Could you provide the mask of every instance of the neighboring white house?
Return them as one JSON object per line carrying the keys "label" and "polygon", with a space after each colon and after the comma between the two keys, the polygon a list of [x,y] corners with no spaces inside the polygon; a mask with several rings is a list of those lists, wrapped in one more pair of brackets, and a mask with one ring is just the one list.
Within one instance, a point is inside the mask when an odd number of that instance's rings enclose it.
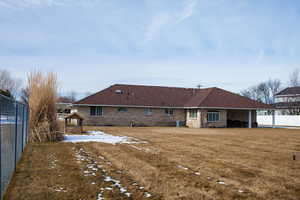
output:
{"label": "neighboring white house", "polygon": [[277,114],[282,115],[300,115],[300,87],[289,87],[276,94],[275,99],[275,105],[274,105],[277,110]]}
{"label": "neighboring white house", "polygon": [[276,111],[274,116],[272,116],[272,112],[265,110],[258,111],[257,122],[260,126],[264,125],[268,126],[272,125],[279,126],[300,126],[300,87],[289,87],[276,94],[274,107],[276,108]]}

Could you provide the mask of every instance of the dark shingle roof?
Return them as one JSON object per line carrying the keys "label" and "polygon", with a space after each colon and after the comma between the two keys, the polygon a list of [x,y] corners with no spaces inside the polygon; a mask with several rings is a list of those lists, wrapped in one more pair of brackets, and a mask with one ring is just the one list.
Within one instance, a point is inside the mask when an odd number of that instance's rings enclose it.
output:
{"label": "dark shingle roof", "polygon": [[57,99],[57,103],[73,103],[73,102],[70,98],[66,97],[60,97]]}
{"label": "dark shingle roof", "polygon": [[276,103],[273,105],[277,108],[275,109],[299,109],[300,107],[300,102],[278,102],[280,103]]}
{"label": "dark shingle roof", "polygon": [[[192,88],[183,88],[169,87],[153,86],[131,85],[122,85],[116,84],[99,92],[74,103],[75,104],[86,105],[105,105],[126,106],[159,107],[200,107],[223,108],[250,108],[273,109],[271,105],[264,104],[230,92],[217,88],[198,89]],[[121,90],[122,94],[118,94]]]}
{"label": "dark shingle roof", "polygon": [[300,96],[300,87],[289,87],[285,89],[278,93],[277,95],[295,95],[299,94]]}

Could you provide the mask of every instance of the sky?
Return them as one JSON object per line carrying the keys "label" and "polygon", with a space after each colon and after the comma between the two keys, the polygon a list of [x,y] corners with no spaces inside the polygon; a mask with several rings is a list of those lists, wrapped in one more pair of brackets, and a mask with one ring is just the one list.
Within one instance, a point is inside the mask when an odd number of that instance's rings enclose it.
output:
{"label": "sky", "polygon": [[26,85],[26,74],[35,69],[40,69],[46,72],[52,71],[57,73],[61,93],[75,91],[80,94],[91,92],[96,92],[112,84],[132,84],[155,85],[183,87],[196,87],[199,83],[204,87],[218,87],[237,92],[270,78],[277,78],[286,83],[291,72],[296,68],[300,68],[300,0],[294,0],[114,0],[0,0],[0,69],[6,69],[11,71],[12,75],[21,79]]}

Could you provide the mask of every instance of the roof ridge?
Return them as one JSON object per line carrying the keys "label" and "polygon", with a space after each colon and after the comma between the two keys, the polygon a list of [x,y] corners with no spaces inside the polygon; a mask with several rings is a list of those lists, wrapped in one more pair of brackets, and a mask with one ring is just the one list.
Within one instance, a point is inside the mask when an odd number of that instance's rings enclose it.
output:
{"label": "roof ridge", "polygon": [[188,89],[201,90],[205,90],[213,88],[214,87],[206,88],[202,88],[198,89],[200,88],[183,87],[177,87],[167,86],[151,85],[144,85],[140,84],[142,85],[134,84],[115,84],[111,86],[131,86],[146,87],[154,87],[167,88],[182,89]]}

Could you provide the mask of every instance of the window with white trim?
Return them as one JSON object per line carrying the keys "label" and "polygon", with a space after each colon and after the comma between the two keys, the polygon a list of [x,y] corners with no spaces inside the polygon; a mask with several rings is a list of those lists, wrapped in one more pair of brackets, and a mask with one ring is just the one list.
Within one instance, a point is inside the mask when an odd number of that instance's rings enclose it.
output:
{"label": "window with white trim", "polygon": [[153,111],[152,113],[152,108],[145,108],[144,110],[144,114],[147,115],[152,115]]}
{"label": "window with white trim", "polygon": [[207,121],[210,122],[215,122],[220,121],[220,112],[208,112],[207,115]]}
{"label": "window with white trim", "polygon": [[196,109],[190,109],[189,112],[189,117],[192,118],[197,118],[198,110]]}
{"label": "window with white trim", "polygon": [[173,115],[174,112],[173,109],[165,109],[165,114],[171,116],[169,115]]}
{"label": "window with white trim", "polygon": [[102,116],[103,115],[103,111],[102,107],[96,106],[91,106],[90,109],[90,115],[93,116]]}

